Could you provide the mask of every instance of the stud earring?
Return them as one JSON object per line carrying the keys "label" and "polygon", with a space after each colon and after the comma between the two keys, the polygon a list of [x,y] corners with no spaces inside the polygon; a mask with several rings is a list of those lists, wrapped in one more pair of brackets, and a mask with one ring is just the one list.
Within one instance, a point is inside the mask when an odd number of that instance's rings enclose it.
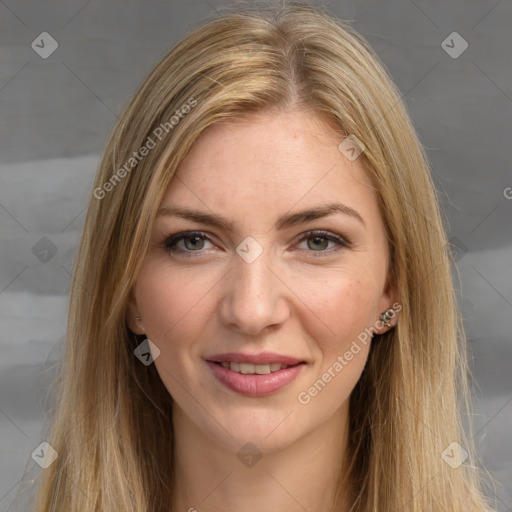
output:
{"label": "stud earring", "polygon": [[380,319],[385,326],[390,327],[391,327],[391,324],[389,322],[390,319],[394,316],[395,312],[393,309],[389,309],[384,313],[380,315]]}

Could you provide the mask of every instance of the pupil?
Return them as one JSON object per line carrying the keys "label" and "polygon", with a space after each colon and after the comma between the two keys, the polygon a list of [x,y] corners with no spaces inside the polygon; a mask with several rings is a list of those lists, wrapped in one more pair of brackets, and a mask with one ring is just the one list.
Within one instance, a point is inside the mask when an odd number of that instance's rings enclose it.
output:
{"label": "pupil", "polygon": [[197,249],[202,247],[201,245],[202,241],[204,244],[204,240],[197,236],[193,236],[186,239],[185,240],[185,246],[189,249]]}
{"label": "pupil", "polygon": [[[326,238],[320,237],[316,237],[309,239],[312,240],[314,244],[316,244],[316,248],[319,249],[324,249],[327,247],[328,241]],[[315,247],[311,247],[311,246],[308,241],[308,247],[314,249]]]}

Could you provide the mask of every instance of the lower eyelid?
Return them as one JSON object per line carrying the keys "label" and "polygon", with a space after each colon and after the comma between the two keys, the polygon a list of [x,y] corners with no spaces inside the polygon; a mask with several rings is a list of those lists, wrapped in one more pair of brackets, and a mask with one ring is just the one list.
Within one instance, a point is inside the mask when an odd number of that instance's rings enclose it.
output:
{"label": "lower eyelid", "polygon": [[348,245],[337,242],[335,246],[320,250],[316,250],[304,248],[295,249],[303,252],[308,257],[327,257],[339,253],[339,252],[348,248]]}

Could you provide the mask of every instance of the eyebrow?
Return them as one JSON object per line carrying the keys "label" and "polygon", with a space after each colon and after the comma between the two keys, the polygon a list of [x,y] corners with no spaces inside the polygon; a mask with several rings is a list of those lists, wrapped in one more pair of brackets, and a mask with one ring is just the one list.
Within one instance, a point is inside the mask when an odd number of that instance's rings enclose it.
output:
{"label": "eyebrow", "polygon": [[[291,214],[286,214],[280,217],[276,222],[274,227],[279,230],[287,228],[303,223],[308,222],[337,213],[341,213],[356,219],[366,227],[364,219],[357,211],[341,203],[330,203]],[[157,212],[157,216],[176,216],[203,224],[207,224],[225,230],[234,230],[234,223],[219,215],[186,208],[180,208],[160,207]]]}

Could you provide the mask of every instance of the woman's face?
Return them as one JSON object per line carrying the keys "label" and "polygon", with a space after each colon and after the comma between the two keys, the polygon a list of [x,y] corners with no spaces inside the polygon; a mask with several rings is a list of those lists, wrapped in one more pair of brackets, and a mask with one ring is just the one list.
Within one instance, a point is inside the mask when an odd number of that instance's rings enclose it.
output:
{"label": "woman's face", "polygon": [[196,141],[167,190],[152,230],[152,243],[135,285],[129,323],[133,331],[145,334],[161,350],[154,363],[163,382],[174,400],[173,419],[188,423],[209,438],[234,451],[249,441],[264,453],[287,446],[319,428],[337,413],[347,410],[348,399],[365,366],[371,339],[363,330],[375,326],[380,314],[391,307],[396,297],[386,287],[388,252],[385,230],[374,193],[359,157],[352,162],[337,148],[342,141],[322,119],[311,113],[261,114],[250,121],[214,124]]}

